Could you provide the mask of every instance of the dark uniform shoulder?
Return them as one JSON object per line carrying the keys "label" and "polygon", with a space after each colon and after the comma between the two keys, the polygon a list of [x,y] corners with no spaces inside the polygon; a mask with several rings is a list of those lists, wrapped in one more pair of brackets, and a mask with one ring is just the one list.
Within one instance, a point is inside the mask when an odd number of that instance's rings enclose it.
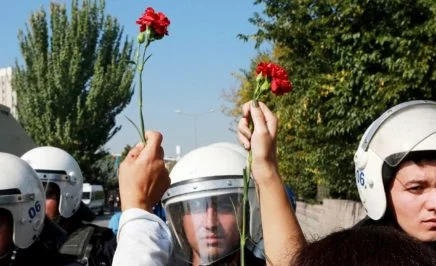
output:
{"label": "dark uniform shoulder", "polygon": [[111,229],[91,224],[85,224],[71,234],[61,248],[60,253],[70,258],[74,258],[78,262],[87,264],[91,266],[97,266],[111,265],[114,254],[117,246],[116,238]]}
{"label": "dark uniform shoulder", "polygon": [[37,240],[33,245],[26,249],[19,249],[14,252],[13,259],[10,265],[15,266],[41,265],[48,266],[83,266],[84,264],[79,263],[76,261],[61,254],[56,250],[48,249],[46,245]]}
{"label": "dark uniform shoulder", "polygon": [[44,227],[42,232],[36,241],[29,247],[25,249],[18,249],[14,251],[13,260],[12,265],[66,265],[61,262],[62,260],[62,255],[58,251],[59,249],[67,239],[67,232],[59,226],[51,221],[47,218],[45,218],[44,223]]}

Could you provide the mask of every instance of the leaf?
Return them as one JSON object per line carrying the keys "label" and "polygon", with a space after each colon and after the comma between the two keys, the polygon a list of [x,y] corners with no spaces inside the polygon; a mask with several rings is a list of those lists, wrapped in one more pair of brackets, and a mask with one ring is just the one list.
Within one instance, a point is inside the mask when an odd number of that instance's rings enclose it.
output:
{"label": "leaf", "polygon": [[151,53],[149,56],[148,55],[144,61],[144,65],[152,55]]}
{"label": "leaf", "polygon": [[135,127],[143,143],[147,143],[145,141],[145,136],[142,136],[140,129],[138,127],[129,117],[125,116],[128,121]]}

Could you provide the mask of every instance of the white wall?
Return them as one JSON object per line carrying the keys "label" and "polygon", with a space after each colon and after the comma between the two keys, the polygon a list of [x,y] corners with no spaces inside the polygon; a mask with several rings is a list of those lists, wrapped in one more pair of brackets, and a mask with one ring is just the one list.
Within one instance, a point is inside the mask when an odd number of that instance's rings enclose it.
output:
{"label": "white wall", "polygon": [[315,240],[323,237],[335,231],[351,227],[366,216],[366,212],[360,202],[346,200],[328,199],[324,199],[322,204],[309,204],[302,202],[297,202],[296,214],[307,240]]}

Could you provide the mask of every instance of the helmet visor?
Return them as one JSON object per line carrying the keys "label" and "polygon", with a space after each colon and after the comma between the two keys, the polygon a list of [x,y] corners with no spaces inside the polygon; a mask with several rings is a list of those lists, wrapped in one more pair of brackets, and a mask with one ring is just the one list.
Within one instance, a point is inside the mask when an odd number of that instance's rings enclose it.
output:
{"label": "helmet visor", "polygon": [[436,150],[436,105],[423,105],[418,108],[407,108],[397,111],[394,116],[390,117],[382,122],[370,143],[369,148],[390,166],[395,167],[412,151],[427,151]]}
{"label": "helmet visor", "polygon": [[176,202],[166,204],[166,208],[167,216],[173,236],[175,245],[174,255],[180,259],[187,262],[203,265],[208,265],[224,258],[235,252],[239,249],[240,229],[242,218],[242,189],[232,190],[233,193],[213,192],[206,196],[204,192],[196,195],[183,196]]}

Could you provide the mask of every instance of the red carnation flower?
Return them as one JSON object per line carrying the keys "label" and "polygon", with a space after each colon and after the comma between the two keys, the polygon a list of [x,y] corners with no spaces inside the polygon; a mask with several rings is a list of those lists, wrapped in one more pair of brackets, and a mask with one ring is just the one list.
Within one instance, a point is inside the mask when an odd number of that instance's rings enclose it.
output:
{"label": "red carnation flower", "polygon": [[271,71],[269,66],[270,64],[264,62],[260,62],[262,63],[259,63],[256,69],[256,74],[263,73],[261,74],[265,77],[270,77],[271,75]]}
{"label": "red carnation flower", "polygon": [[285,79],[273,79],[271,83],[271,90],[274,94],[278,95],[282,95],[292,90],[292,85],[289,80]]}
{"label": "red carnation flower", "polygon": [[150,7],[148,7],[143,15],[135,22],[140,25],[140,32],[144,32],[149,26],[156,38],[161,38],[165,35],[168,35],[168,31],[167,29],[170,24],[170,20],[166,17],[166,15],[161,12],[155,13],[154,9]]}
{"label": "red carnation flower", "polygon": [[261,73],[263,78],[266,82],[270,82],[271,88],[270,86],[272,92],[277,95],[282,95],[291,91],[292,89],[292,85],[288,78],[288,75],[285,69],[273,63],[268,63],[262,62],[257,65],[256,72],[257,74]]}

